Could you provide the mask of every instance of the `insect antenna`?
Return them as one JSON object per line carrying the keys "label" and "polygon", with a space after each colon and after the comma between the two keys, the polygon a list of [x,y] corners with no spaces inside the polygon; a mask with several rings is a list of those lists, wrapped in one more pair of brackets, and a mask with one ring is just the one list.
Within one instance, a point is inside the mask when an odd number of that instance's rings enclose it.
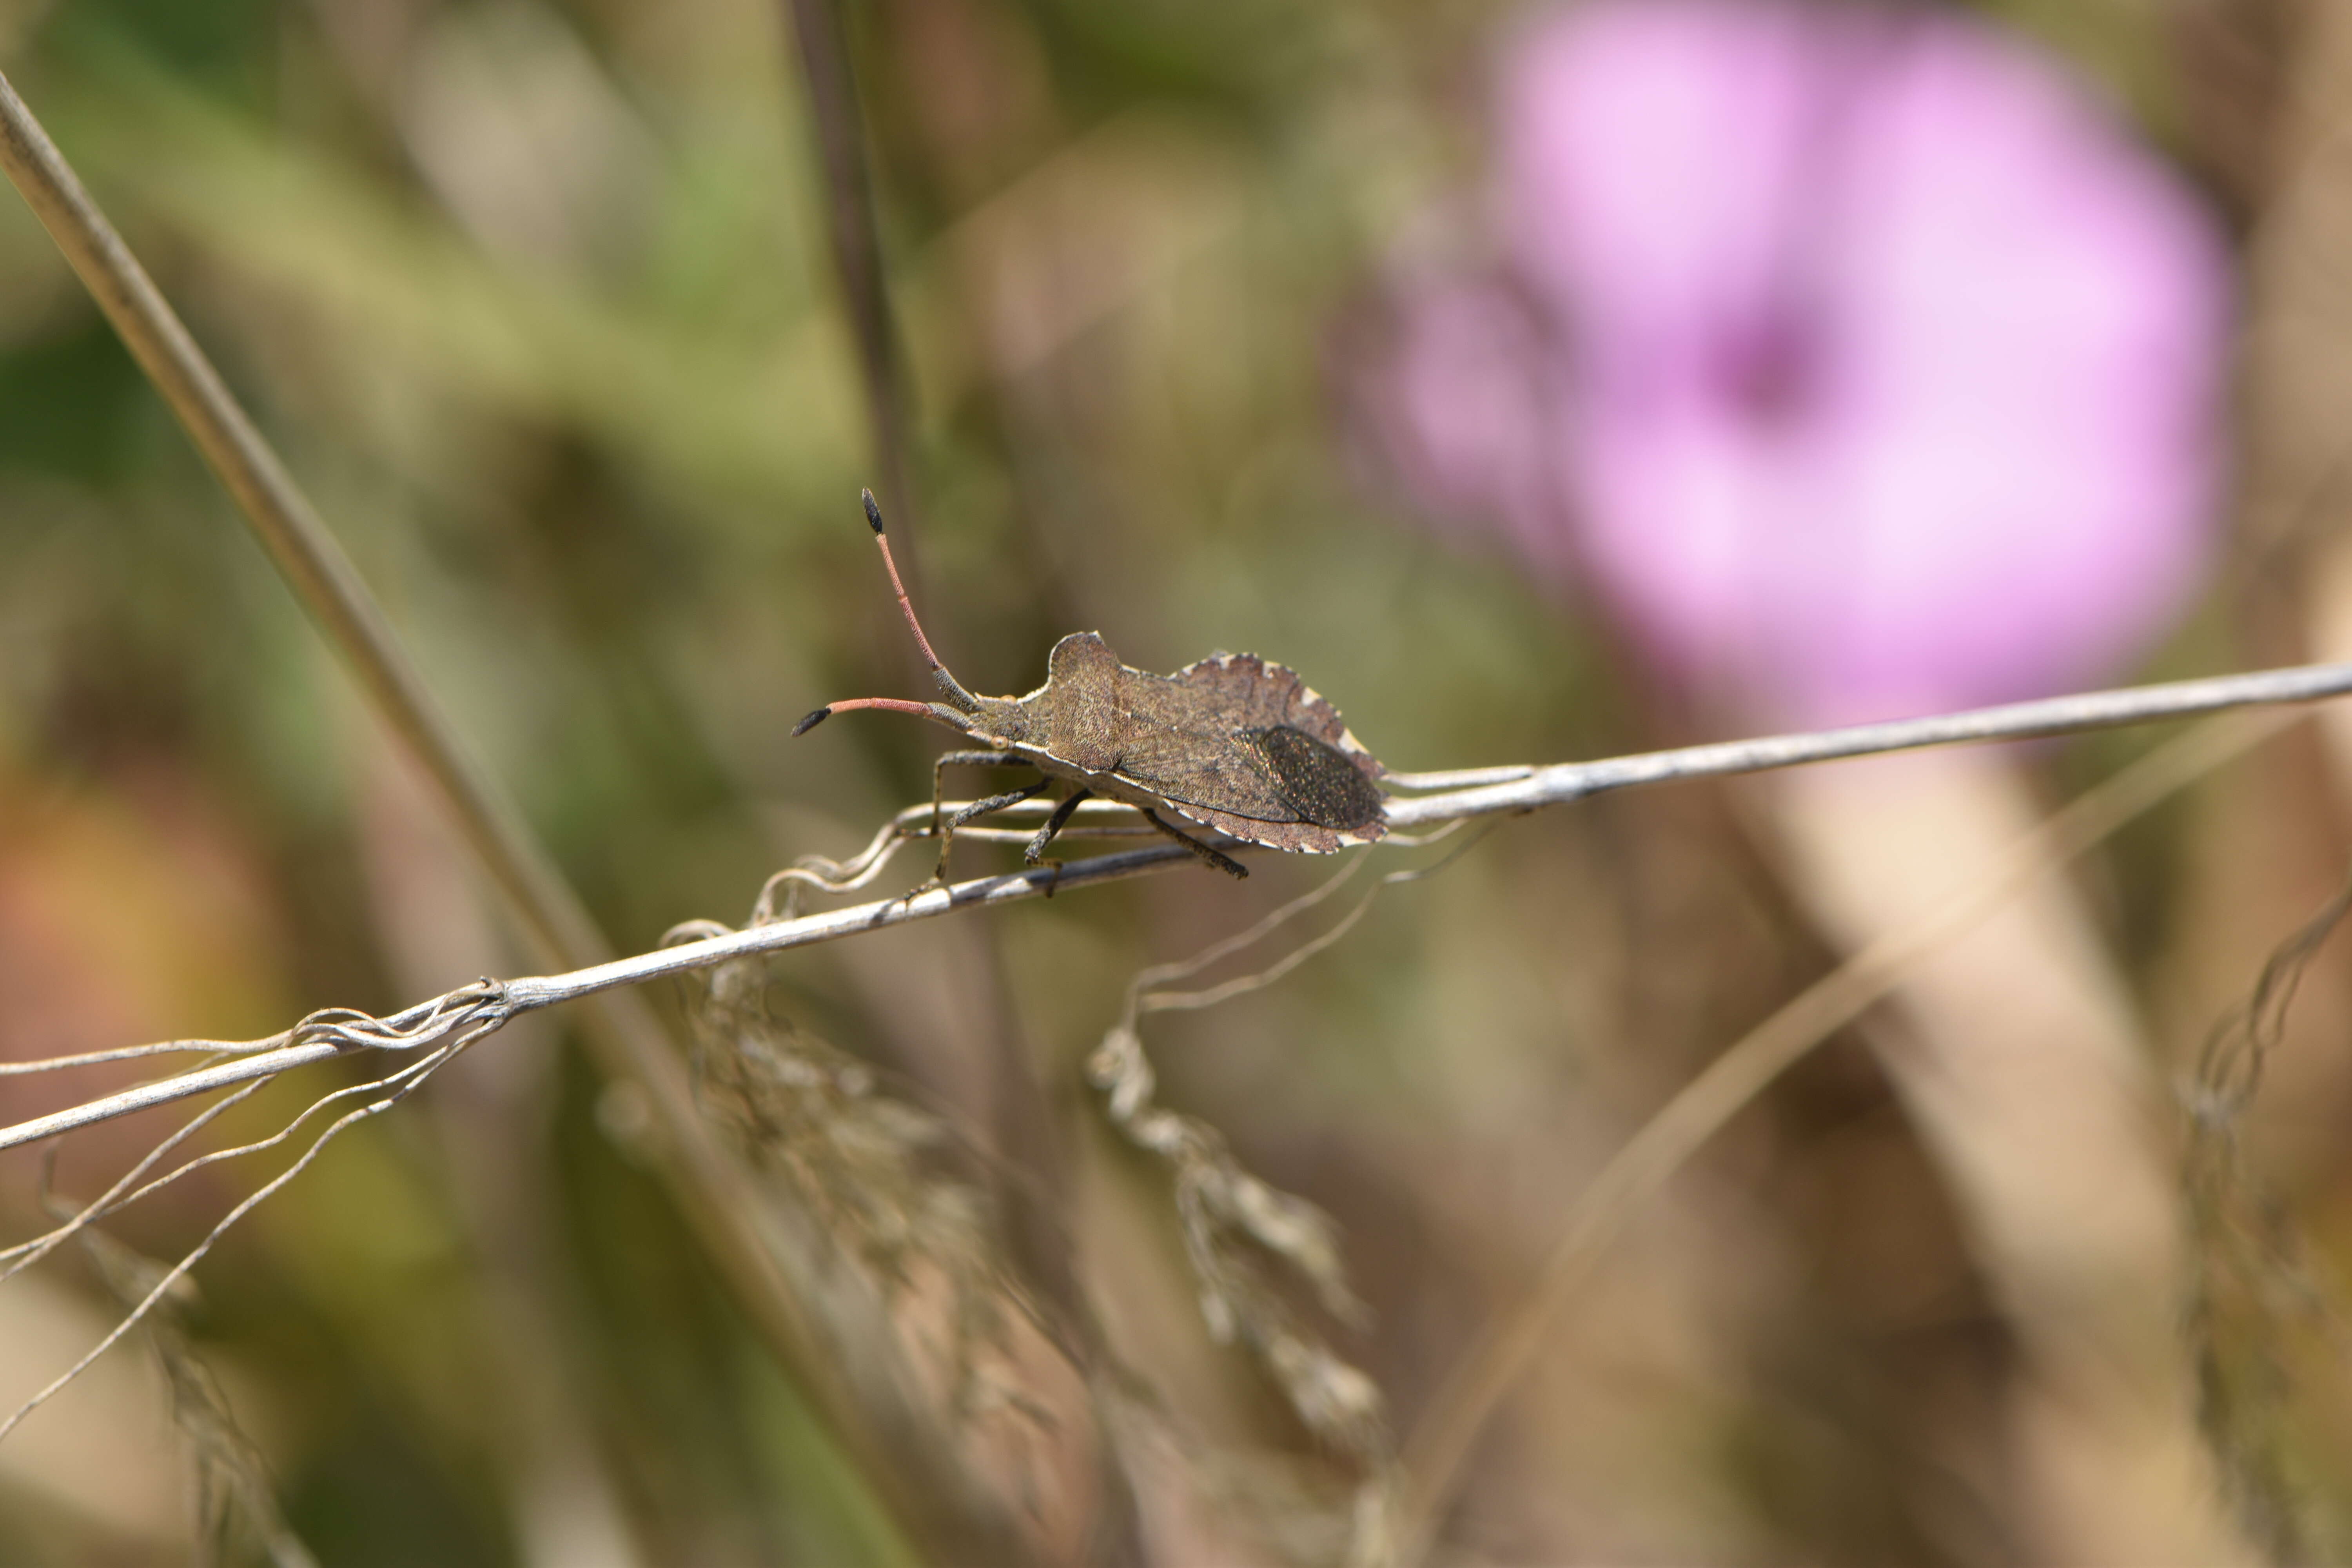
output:
{"label": "insect antenna", "polygon": [[948,706],[882,698],[857,699],[834,702],[812,711],[796,724],[792,734],[798,737],[836,711],[863,708],[877,708],[931,717],[961,731],[970,727],[965,716],[979,712],[981,701],[960,684],[936,655],[916,616],[889,546],[881,512],[870,489],[860,490],[865,511],[877,543],[899,605],[925,662],[948,701]]}
{"label": "insect antenna", "polygon": [[866,517],[879,548],[899,606],[925,661],[950,705],[967,713],[977,712],[981,702],[957,681],[937,657],[918,619],[889,547],[880,510],[870,489],[861,489],[861,498]]}

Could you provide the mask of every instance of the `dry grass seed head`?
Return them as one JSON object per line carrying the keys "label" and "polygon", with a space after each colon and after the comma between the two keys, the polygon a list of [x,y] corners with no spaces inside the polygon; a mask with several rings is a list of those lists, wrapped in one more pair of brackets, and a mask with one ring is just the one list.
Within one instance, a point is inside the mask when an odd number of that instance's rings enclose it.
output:
{"label": "dry grass seed head", "polygon": [[[205,1568],[245,1560],[247,1547],[258,1547],[274,1568],[315,1568],[315,1560],[289,1526],[278,1508],[265,1458],[238,1424],[217,1379],[197,1353],[181,1319],[194,1285],[184,1276],[162,1295],[142,1321],[142,1331],[165,1379],[172,1421],[187,1447],[192,1471],[195,1563]],[[92,1227],[76,1230],[75,1239],[110,1293],[127,1311],[152,1294],[165,1279],[166,1268]],[[52,1201],[47,1205],[61,1221],[72,1215],[72,1206]]]}
{"label": "dry grass seed head", "polygon": [[[961,1142],[944,1118],[883,1089],[872,1068],[771,1009],[764,963],[747,959],[700,972],[684,981],[695,1037],[694,1079],[703,1108],[750,1168],[781,1183],[789,1198],[806,1207],[841,1258],[868,1272],[890,1305],[898,1336],[942,1383],[950,1407],[963,1420],[1007,1412],[1034,1420],[1039,1406],[1024,1395],[1012,1344],[1015,1319],[1028,1317],[1026,1300],[1001,1246],[993,1207],[982,1189],[954,1171]],[[704,935],[707,921],[671,935]]]}
{"label": "dry grass seed head", "polygon": [[2247,1000],[2217,1023],[2177,1091],[2186,1123],[2181,1181],[2190,1242],[2183,1330],[2196,1368],[2200,1422],[2221,1466],[2223,1484],[2245,1528],[2280,1562],[2338,1557],[2352,1541],[2336,1539],[2352,1521],[2321,1521],[2294,1419],[2298,1384],[2290,1364],[2299,1343],[2317,1335],[2331,1361],[2342,1365],[2352,1345],[2335,1291],[2315,1273],[2294,1221],[2249,1162],[2242,1137],[2243,1120],[2258,1093],[2266,1061],[2284,1041],[2288,1014],[2303,973],[2352,907],[2352,879],[2269,956]]}

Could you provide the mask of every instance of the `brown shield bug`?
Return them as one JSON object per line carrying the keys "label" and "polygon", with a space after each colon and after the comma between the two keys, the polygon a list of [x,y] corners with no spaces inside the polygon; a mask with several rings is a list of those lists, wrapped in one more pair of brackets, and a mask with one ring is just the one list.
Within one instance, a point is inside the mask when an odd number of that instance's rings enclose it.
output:
{"label": "brown shield bug", "polygon": [[[1025,860],[1034,866],[1082,800],[1097,795],[1132,805],[1159,831],[1186,846],[1205,863],[1244,878],[1246,868],[1168,822],[1163,810],[1244,843],[1318,854],[1375,841],[1386,833],[1381,764],[1348,731],[1338,711],[1289,668],[1250,655],[1219,654],[1166,676],[1127,668],[1094,631],[1067,635],[1050,650],[1046,684],[1021,698],[985,698],[968,692],[940,663],[921,629],[890,553],[880,510],[868,490],[863,503],[902,611],[945,701],[929,703],[874,697],[829,703],[801,719],[792,733],[803,734],[836,711],[873,707],[929,717],[990,748],[943,754],[934,773],[934,827],[942,840],[938,875],[943,881],[953,830],[967,821],[1040,794],[1058,776],[1075,786],[1025,849]],[[1047,775],[1034,784],[977,802],[940,824],[940,772],[949,765],[1029,765]]]}

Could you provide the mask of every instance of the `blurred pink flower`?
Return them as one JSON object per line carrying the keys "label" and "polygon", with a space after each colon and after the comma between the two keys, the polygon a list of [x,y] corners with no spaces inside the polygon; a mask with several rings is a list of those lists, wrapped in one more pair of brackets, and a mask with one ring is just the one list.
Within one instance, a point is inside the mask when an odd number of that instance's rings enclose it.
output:
{"label": "blurred pink flower", "polygon": [[1497,92],[1498,270],[1423,282],[1405,304],[1373,397],[1389,455],[1429,506],[1491,517],[1547,580],[1583,575],[1641,644],[1677,674],[1793,720],[1828,722],[2034,694],[2109,677],[2158,633],[2194,586],[2210,542],[2223,466],[2220,409],[2233,300],[2228,254],[2212,221],[2182,184],[2042,58],[1962,16],[1757,0],[1605,0],[1538,16],[1511,42]]}

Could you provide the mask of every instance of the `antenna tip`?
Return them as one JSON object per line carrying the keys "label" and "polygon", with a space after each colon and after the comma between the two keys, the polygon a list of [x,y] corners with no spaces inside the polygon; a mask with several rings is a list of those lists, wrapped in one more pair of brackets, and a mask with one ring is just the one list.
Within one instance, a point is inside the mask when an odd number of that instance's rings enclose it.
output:
{"label": "antenna tip", "polygon": [[796,738],[812,729],[830,716],[832,710],[829,705],[816,709],[799,721],[792,731],[792,737]]}
{"label": "antenna tip", "polygon": [[878,536],[884,533],[884,524],[880,510],[871,489],[861,489],[861,497],[866,515],[874,532]]}

